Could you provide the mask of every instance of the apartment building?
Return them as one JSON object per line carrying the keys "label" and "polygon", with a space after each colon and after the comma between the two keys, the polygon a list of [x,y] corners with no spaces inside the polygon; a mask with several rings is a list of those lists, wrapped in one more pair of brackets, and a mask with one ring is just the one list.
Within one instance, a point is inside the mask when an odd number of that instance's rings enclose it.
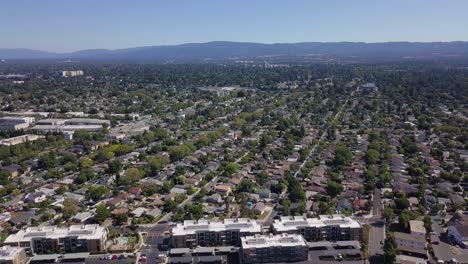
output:
{"label": "apartment building", "polygon": [[107,236],[107,232],[105,228],[98,225],[73,225],[69,227],[61,228],[56,226],[34,227],[29,227],[16,233],[11,235],[5,240],[4,244],[7,245],[25,248],[27,253],[42,254],[48,254],[61,252],[68,253],[87,252],[96,253],[105,252],[105,247]]}
{"label": "apartment building", "polygon": [[416,236],[412,234],[405,233],[399,232],[394,232],[395,240],[402,255],[406,255],[418,257],[423,258],[427,258],[426,244],[426,240],[424,237]]}
{"label": "apartment building", "polygon": [[176,248],[181,248],[185,247],[192,248],[199,246],[222,246],[226,245],[239,246],[241,241],[241,236],[249,236],[262,233],[262,226],[254,220],[242,218],[240,219],[226,219],[221,222],[213,222],[209,220],[190,220],[177,224],[172,230],[172,246]]}
{"label": "apartment building", "polygon": [[308,258],[308,246],[307,242],[302,235],[294,234],[282,234],[278,235],[258,235],[242,237],[241,249],[242,263],[266,263],[289,262],[306,261]]}
{"label": "apartment building", "polygon": [[317,218],[308,218],[301,216],[289,216],[278,219],[273,222],[273,232],[276,234],[288,233],[289,234],[300,234],[308,241],[335,241],[356,240],[360,240],[362,228],[359,222],[343,215],[321,215]]}
{"label": "apartment building", "polygon": [[25,252],[24,248],[7,246],[4,246],[0,248],[0,264],[23,264],[27,263],[26,253]]}

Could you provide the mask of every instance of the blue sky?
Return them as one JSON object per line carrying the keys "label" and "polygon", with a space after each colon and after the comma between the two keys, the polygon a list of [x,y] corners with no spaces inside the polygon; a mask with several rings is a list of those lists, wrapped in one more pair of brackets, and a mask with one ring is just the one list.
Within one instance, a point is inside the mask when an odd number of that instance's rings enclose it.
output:
{"label": "blue sky", "polygon": [[28,48],[58,52],[97,48],[106,48],[111,49],[142,46],[174,44],[220,40],[259,42],[266,43],[320,41],[324,42],[337,41],[356,41],[373,42],[396,41],[443,41],[468,40],[468,1],[464,0],[164,0],[0,0],[0,48]]}

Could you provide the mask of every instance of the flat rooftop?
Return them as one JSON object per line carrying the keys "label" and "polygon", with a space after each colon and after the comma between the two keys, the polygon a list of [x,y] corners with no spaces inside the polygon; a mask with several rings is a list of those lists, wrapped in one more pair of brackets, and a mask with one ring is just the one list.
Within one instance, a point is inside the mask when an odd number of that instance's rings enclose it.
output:
{"label": "flat rooftop", "polygon": [[86,239],[90,240],[99,239],[106,234],[105,228],[98,225],[73,225],[67,228],[61,228],[56,226],[34,227],[29,227],[9,236],[4,243],[6,244],[24,242],[31,241],[31,239],[39,237],[42,238],[58,239],[59,238],[71,236],[75,236],[79,239]]}
{"label": "flat rooftop", "polygon": [[334,226],[338,226],[341,228],[360,228],[361,226],[359,222],[343,215],[321,215],[317,218],[308,218],[301,216],[290,216],[282,217],[278,219],[273,222],[273,227],[276,231],[280,232],[291,231],[301,227],[317,227]]}
{"label": "flat rooftop", "polygon": [[6,246],[2,246],[1,248],[0,246],[0,260],[10,260],[14,258],[17,254],[23,250],[23,248],[17,247]]}
{"label": "flat rooftop", "polygon": [[242,218],[238,219],[225,219],[221,222],[213,222],[209,220],[197,220],[199,221],[192,220],[188,220],[178,224],[174,228],[173,226],[172,232],[174,236],[186,235],[191,234],[195,234],[199,232],[208,232],[206,231],[215,232],[220,232],[228,230],[238,230],[242,232],[261,233],[262,229],[261,225],[254,220],[246,218]]}
{"label": "flat rooftop", "polygon": [[302,235],[294,234],[281,234],[279,235],[259,235],[243,237],[241,238],[242,242],[242,249],[251,248],[257,248],[280,247],[309,247],[306,241]]}

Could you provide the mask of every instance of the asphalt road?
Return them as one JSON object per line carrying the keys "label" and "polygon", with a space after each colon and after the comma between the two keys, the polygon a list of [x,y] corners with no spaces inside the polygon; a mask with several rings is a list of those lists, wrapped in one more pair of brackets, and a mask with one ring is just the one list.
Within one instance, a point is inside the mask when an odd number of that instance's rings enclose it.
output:
{"label": "asphalt road", "polygon": [[382,244],[385,238],[385,225],[383,221],[373,223],[369,226],[371,226],[369,236],[369,252],[370,256],[374,256],[383,255]]}
{"label": "asphalt road", "polygon": [[375,217],[381,217],[382,215],[382,207],[383,207],[381,199],[381,190],[376,188],[374,191],[373,198],[372,215]]}
{"label": "asphalt road", "polygon": [[158,256],[161,252],[158,246],[163,242],[164,236],[164,232],[170,231],[172,225],[166,224],[156,224],[154,226],[140,230],[142,232],[147,232],[147,236],[143,246],[141,254],[145,254],[147,257],[145,264],[150,264],[157,263]]}

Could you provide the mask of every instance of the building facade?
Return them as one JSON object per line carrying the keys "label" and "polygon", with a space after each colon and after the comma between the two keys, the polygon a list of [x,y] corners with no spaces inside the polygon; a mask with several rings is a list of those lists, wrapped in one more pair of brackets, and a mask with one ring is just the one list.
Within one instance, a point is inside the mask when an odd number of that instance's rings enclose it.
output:
{"label": "building facade", "polygon": [[423,237],[416,236],[412,234],[398,232],[394,232],[395,240],[402,255],[406,255],[418,257],[423,258],[427,258],[426,241],[427,240]]}
{"label": "building facade", "polygon": [[32,117],[13,117],[7,116],[9,117],[4,117],[0,118],[0,130],[3,130],[14,131],[28,128],[29,126],[33,124],[35,119]]}
{"label": "building facade", "polygon": [[255,220],[240,218],[242,219],[226,219],[221,222],[212,222],[209,220],[204,220],[192,221],[194,220],[185,221],[176,225],[172,230],[172,247],[177,248],[184,248],[182,247],[193,248],[199,246],[205,247],[214,246],[224,246],[226,245],[239,246],[241,241],[241,236],[250,236],[256,234],[261,234],[263,228]]}
{"label": "building facade", "polygon": [[60,228],[56,226],[36,227],[30,227],[15,234],[10,235],[5,241],[4,244],[12,246],[21,247],[25,248],[27,253],[41,254],[64,253],[72,253],[83,252],[100,253],[105,252],[106,248],[107,232],[105,228],[98,225],[74,225],[67,228]]}
{"label": "building facade", "polygon": [[278,234],[286,233],[289,234],[300,234],[308,241],[334,241],[357,240],[361,239],[362,226],[356,221],[343,215],[321,215],[317,218],[308,218],[300,216],[292,216],[282,217],[274,221],[273,226],[273,233]]}
{"label": "building facade", "polygon": [[242,263],[266,263],[289,262],[307,261],[308,257],[308,245],[306,241],[301,235],[293,234],[294,235],[286,234],[282,234],[280,235],[259,235],[243,237],[241,245],[242,247],[241,251]]}
{"label": "building facade", "polygon": [[0,248],[0,264],[23,264],[27,263],[26,253],[25,252],[24,248],[7,246],[4,246]]}

